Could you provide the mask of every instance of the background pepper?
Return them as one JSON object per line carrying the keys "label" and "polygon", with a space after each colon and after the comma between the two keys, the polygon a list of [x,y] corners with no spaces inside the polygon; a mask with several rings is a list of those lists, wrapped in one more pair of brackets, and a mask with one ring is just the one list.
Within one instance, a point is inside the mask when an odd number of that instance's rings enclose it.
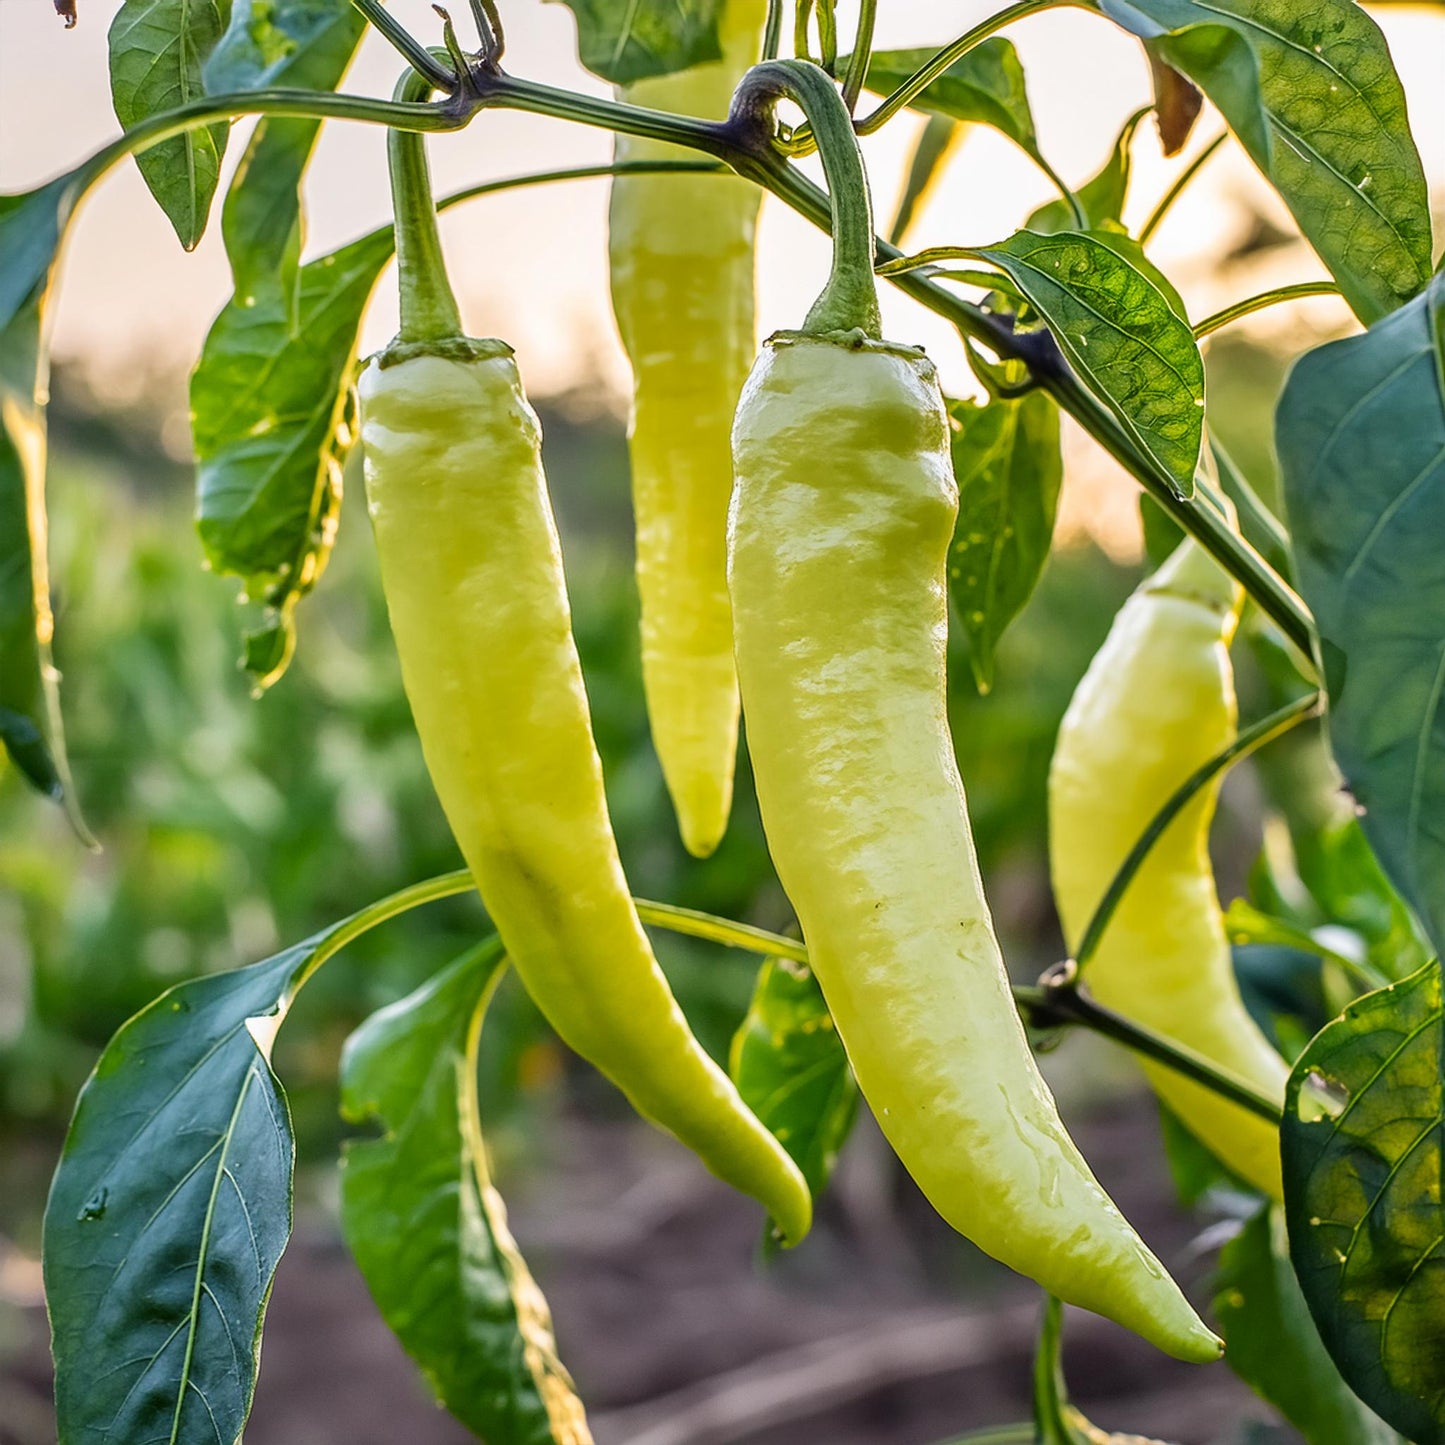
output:
{"label": "background pepper", "polygon": [[[712,853],[728,825],[734,775],[739,708],[726,577],[725,530],[732,476],[729,434],[736,403],[755,351],[754,240],[760,192],[750,183],[734,177],[655,175],[616,177],[610,198],[609,243],[613,310],[634,374],[630,442],[644,682],[653,738],[686,847],[698,857]],[[734,86],[758,54],[765,9],[757,0],[730,0],[720,21],[723,59],[623,87],[621,97],[641,106],[713,119],[725,117]],[[617,160],[689,159],[684,149],[643,138],[618,135]]]}
{"label": "background pepper", "polygon": [[[1060,730],[1049,781],[1050,856],[1055,897],[1070,949],[1074,948],[1123,860],[1160,807],[1194,771],[1234,741],[1238,713],[1228,651],[1243,598],[1239,587],[1193,541],[1184,542],[1126,603],[1072,699]],[[1083,977],[1099,1001],[1193,1049],[1282,1103],[1288,1068],[1249,1016],[1240,996],[1208,852],[1208,835],[1219,792],[1217,781],[1202,789],[1154,844],[1113,914]],[[1274,1198],[1283,1197],[1278,1131],[1262,1118],[1165,1067],[1146,1060],[1142,1065],[1158,1095],[1231,1169]]]}
{"label": "background pepper", "polygon": [[388,608],[407,692],[432,780],[479,891],[521,980],[562,1039],[617,1084],[641,1113],[682,1139],[720,1177],[763,1202],[792,1243],[808,1231],[812,1202],[799,1170],[697,1042],[670,991],[631,901],[614,840],[570,616],[560,551],[541,461],[540,429],[505,343],[465,341],[443,268],[420,138],[392,131],[404,321],[398,342],[367,364],[359,383],[367,492]]}
{"label": "background pepper", "polygon": [[782,333],[767,342],[745,388],[733,431],[736,482],[728,538],[739,676],[761,811],[772,857],[801,924],[809,956],[861,1089],[886,1137],[937,1210],[980,1247],[1067,1300],[1119,1320],[1170,1352],[1194,1361],[1217,1358],[1220,1345],[1100,1187],[1065,1131],[1025,1040],[985,902],[945,710],[946,559],[958,506],[945,411],[933,366],[920,352],[879,341],[866,182],[850,121],[832,84],[819,69],[794,62],[758,66],[739,94],[743,108],[786,94],[806,109],[823,153],[834,209],[834,274],[801,333]]}

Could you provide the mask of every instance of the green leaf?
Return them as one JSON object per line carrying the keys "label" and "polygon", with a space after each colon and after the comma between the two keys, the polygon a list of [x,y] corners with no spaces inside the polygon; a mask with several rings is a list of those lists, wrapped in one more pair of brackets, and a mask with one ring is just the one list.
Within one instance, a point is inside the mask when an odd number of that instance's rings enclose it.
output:
{"label": "green leaf", "polygon": [[1368,323],[1379,319],[1421,291],[1431,273],[1431,226],[1426,181],[1408,125],[1405,98],[1385,40],[1374,20],[1352,0],[1099,0],[1105,13],[1150,43],[1159,56],[1193,80],[1215,104],[1258,166],[1279,192],[1359,317]]}
{"label": "green leaf", "polygon": [[858,1090],[817,981],[806,964],[770,957],[761,966],[750,1008],[732,1041],[729,1071],[743,1098],[798,1164],[815,1199],[823,1192],[856,1117]]}
{"label": "green leaf", "polygon": [[1440,824],[1445,798],[1445,556],[1437,542],[1445,526],[1445,406],[1430,303],[1445,304],[1445,284],[1437,280],[1428,293],[1363,334],[1319,347],[1296,363],[1277,408],[1276,437],[1301,592],[1315,615],[1330,704],[1329,731],[1335,757],[1362,810],[1362,829],[1394,884],[1420,916],[1438,950],[1445,937],[1445,833]]}
{"label": "green leaf", "polygon": [[53,617],[50,598],[45,483],[47,441],[45,406],[49,369],[45,313],[55,258],[66,224],[85,183],[72,174],[30,193],[0,199],[0,373],[0,742],[23,776],[40,791],[64,804],[76,833],[86,844],[94,843],[81,816],[71,783],[59,701],[59,676],[52,663]]}
{"label": "green leaf", "polygon": [[290,1233],[293,1141],[285,1098],[268,1064],[273,1034],[303,977],[336,930],[330,930],[259,965],[185,983],[161,996],[115,1034],[81,1093],[47,1207],[44,1237],[45,1286],[53,1331],[59,1432],[66,1445],[117,1445],[121,1441],[237,1441],[249,1410],[258,1366],[261,1325],[273,1274]]}
{"label": "green leaf", "polygon": [[573,12],[577,23],[579,57],[584,67],[605,80],[622,86],[652,76],[669,74],[722,57],[718,29],[724,0],[562,0]]}
{"label": "green leaf", "polygon": [[[911,102],[912,109],[948,116],[954,120],[986,124],[1000,131],[1033,158],[1038,159],[1038,143],[1026,89],[1024,69],[1011,42],[997,37],[984,41],[951,65]],[[870,91],[883,96],[897,89],[933,57],[934,49],[876,51],[871,56],[865,84]],[[847,65],[847,57],[839,59],[839,67]]]}
{"label": "green leaf", "polygon": [[[1091,229],[1120,224],[1127,198],[1132,166],[1132,144],[1139,125],[1149,111],[1147,107],[1136,112],[1127,119],[1104,166],[1075,193],[1083,208]],[[1041,234],[1050,234],[1073,229],[1075,225],[1073,211],[1066,201],[1061,198],[1049,202],[1032,212],[1026,222],[1026,229]]]}
{"label": "green leaf", "polygon": [[417,1362],[440,1402],[482,1440],[518,1445],[589,1445],[583,1408],[556,1353],[550,1313],[509,1232],[504,1204],[490,1180],[477,1103],[478,1052],[483,1015],[506,962],[494,938],[474,949],[415,993],[375,1015],[349,1040],[342,1064],[342,1110],[352,1122],[377,1121],[386,1131],[381,1139],[346,1144],[342,1175],[342,1222],[346,1238],[383,1317]]}
{"label": "green leaf", "polygon": [[1125,253],[1128,238],[1067,232],[1044,236],[1026,230],[974,253],[1003,269],[1035,307],[1081,380],[1113,413],[1135,442],[1165,471],[1182,497],[1191,495],[1202,442],[1205,369],[1189,323],[1177,312],[1177,300]]}
{"label": "green leaf", "polygon": [[[177,108],[204,95],[203,66],[226,29],[232,0],[123,0],[109,30],[111,91],[115,114],[126,130],[157,114]],[[135,158],[144,178],[187,251],[193,249],[203,236],[230,125],[224,121],[192,130],[145,150]]]}
{"label": "green leaf", "polygon": [[[299,302],[299,259],[304,239],[300,188],[320,127],[319,122],[302,119],[260,119],[227,196],[221,222],[237,295],[247,305],[273,288],[287,297],[293,326]],[[204,83],[211,93],[281,85],[333,92],[346,72],[366,25],[351,0],[235,0],[230,26],[204,68]]]}
{"label": "green leaf", "polygon": [[1031,595],[1050,551],[1062,472],[1058,410],[1050,398],[1036,391],[1018,399],[996,399],[981,405],[966,400],[947,403],[952,424],[951,453],[960,493],[959,512],[948,559],[948,589],[969,642],[971,667],[980,693],[992,687],[997,641]]}
{"label": "green leaf", "polygon": [[1351,1388],[1382,1417],[1418,1445],[1439,1445],[1445,1438],[1445,1356],[1439,1345],[1445,1330],[1445,1203],[1441,1196],[1445,1048],[1439,964],[1431,963],[1410,978],[1358,1000],[1315,1037],[1290,1074],[1281,1138],[1290,1252],[1301,1287],[1326,1348]]}
{"label": "green leaf", "polygon": [[1298,1429],[1309,1445],[1402,1445],[1401,1438],[1350,1391],[1324,1348],[1290,1264],[1283,1215],[1268,1206],[1256,1213],[1222,1250],[1214,1285],[1214,1313],[1226,1343],[1226,1361],[1240,1378]]}
{"label": "green leaf", "polygon": [[191,381],[192,427],[198,466],[198,526],[212,568],[243,577],[248,594],[265,603],[267,612],[248,659],[269,670],[256,673],[259,686],[273,682],[291,654],[294,605],[318,580],[333,546],[341,495],[341,468],[352,441],[351,380],[361,319],[378,276],[393,251],[392,231],[386,227],[302,268],[297,325],[290,324],[286,297],[273,290],[249,306],[234,297],[214,323]]}

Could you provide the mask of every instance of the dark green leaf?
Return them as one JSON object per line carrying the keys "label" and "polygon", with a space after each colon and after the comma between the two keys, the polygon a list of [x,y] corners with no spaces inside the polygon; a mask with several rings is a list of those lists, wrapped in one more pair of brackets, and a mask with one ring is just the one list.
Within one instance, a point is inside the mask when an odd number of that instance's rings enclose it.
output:
{"label": "dark green leaf", "polygon": [[214,323],[191,383],[192,424],[198,467],[198,525],[208,559],[216,571],[243,576],[248,592],[269,609],[250,659],[269,669],[256,675],[261,686],[273,681],[289,656],[295,602],[315,585],[330,555],[340,502],[341,467],[351,443],[351,379],[361,319],[377,277],[392,253],[392,232],[385,228],[302,268],[297,326],[290,325],[286,298],[273,290],[250,307],[233,298]]}
{"label": "dark green leaf", "polygon": [[[227,197],[221,222],[238,298],[249,304],[273,288],[287,297],[293,324],[299,299],[299,259],[303,241],[300,187],[319,129],[318,121],[266,118],[259,120]],[[235,0],[230,26],[204,68],[205,87],[213,93],[282,85],[330,92],[340,83],[364,30],[364,20],[350,0]]]}
{"label": "dark green leaf", "polygon": [[1100,0],[1101,8],[1123,26],[1148,41],[1160,57],[1192,79],[1216,105],[1261,170],[1274,185],[1361,319],[1372,323],[1417,294],[1430,278],[1431,230],[1426,182],[1409,128],[1404,94],[1380,28],[1353,0]]}
{"label": "dark green leaf", "polygon": [[969,127],[942,114],[932,114],[929,118],[916,143],[906,179],[888,235],[889,243],[897,247],[901,245],[920,207],[928,196],[951,155],[955,153]]}
{"label": "dark green leaf", "polygon": [[718,29],[723,0],[562,0],[573,12],[577,22],[579,58],[585,67],[603,79],[622,86],[652,76],[669,74],[721,57]]}
{"label": "dark green leaf", "polygon": [[[226,29],[232,0],[123,0],[109,30],[111,90],[115,114],[126,130],[160,113],[177,108],[204,95],[203,66]],[[173,225],[183,246],[191,251],[204,233],[230,126],[225,121],[186,132],[143,151],[136,159],[146,183]]]}
{"label": "dark green leaf", "polygon": [[[53,633],[47,549],[45,400],[49,367],[44,313],[55,256],[67,221],[85,182],[71,175],[27,195],[0,197],[0,252],[5,258],[0,274],[0,495],[0,742],[21,773],[39,790],[64,803],[79,837],[91,843],[71,786],[58,693],[59,678],[50,655]],[[14,294],[28,281],[29,292]]]}
{"label": "dark green leaf", "polygon": [[1110,409],[1137,444],[1166,472],[1181,495],[1190,496],[1201,447],[1204,406],[1204,366],[1191,330],[1170,294],[1123,252],[1127,238],[1066,232],[1046,236],[1023,230],[1007,240],[976,253],[1003,269],[1038,311],[1081,380]]}
{"label": "dark green leaf", "polygon": [[53,1330],[59,1436],[70,1445],[117,1445],[121,1441],[237,1441],[249,1409],[256,1376],[262,1319],[275,1268],[290,1233],[293,1142],[286,1102],[268,1062],[273,1034],[303,977],[336,931],[332,929],[259,965],[184,983],[163,995],[116,1033],[79,1099],[47,1207],[44,1241],[45,1285]]}
{"label": "dark green leaf", "polygon": [[1277,1209],[1267,1207],[1259,1211],[1222,1250],[1214,1286],[1214,1312],[1227,1344],[1226,1360],[1237,1375],[1299,1430],[1309,1445],[1401,1445],[1399,1436],[1355,1396],[1345,1383],[1323,1346],[1290,1263],[1283,1217]]}
{"label": "dark green leaf", "polygon": [[1276,435],[1301,592],[1315,614],[1330,701],[1330,739],[1341,769],[1361,808],[1364,832],[1393,882],[1420,915],[1438,949],[1445,936],[1445,716],[1441,706],[1445,669],[1445,555],[1437,541],[1445,529],[1445,404],[1430,311],[1430,299],[1445,300],[1445,283],[1436,282],[1427,294],[1363,334],[1319,347],[1295,364],[1277,410]]}
{"label": "dark green leaf", "polygon": [[[925,88],[912,102],[913,109],[945,115],[955,120],[979,122],[995,128],[1037,159],[1037,139],[1027,94],[1023,67],[1011,42],[994,37],[973,48]],[[870,59],[865,86],[871,91],[883,96],[899,88],[936,53],[929,49],[875,51]],[[846,56],[838,64],[846,65]]]}
{"label": "dark green leaf", "polygon": [[1433,962],[1406,980],[1359,999],[1316,1037],[1295,1065],[1288,1085],[1281,1141],[1291,1257],[1312,1316],[1341,1374],[1364,1402],[1418,1445],[1439,1445],[1445,1438],[1445,1356],[1439,1345],[1445,1330],[1445,1205],[1441,1196],[1445,1048],[1439,966]]}
{"label": "dark green leaf", "polygon": [[1038,391],[1017,399],[996,399],[982,405],[966,401],[948,403],[952,426],[951,453],[960,493],[959,512],[948,560],[949,591],[969,642],[971,667],[979,690],[986,693],[992,685],[997,641],[1031,595],[1049,555],[1062,472],[1058,410],[1050,398]]}
{"label": "dark green leaf", "polygon": [[743,1098],[799,1165],[815,1199],[824,1190],[856,1115],[858,1093],[842,1045],[813,974],[804,964],[776,958],[766,960],[760,969],[751,1006],[731,1045],[730,1072]]}
{"label": "dark green leaf", "polygon": [[[1148,112],[1147,108],[1137,112],[1126,121],[1103,168],[1075,193],[1092,229],[1120,224],[1127,198],[1132,166],[1132,145],[1139,123]],[[1073,229],[1076,223],[1072,209],[1061,197],[1038,208],[1027,218],[1026,229],[1042,235]]]}
{"label": "dark green leaf", "polygon": [[382,1139],[347,1144],[342,1172],[342,1221],[347,1240],[383,1316],[419,1365],[440,1401],[482,1440],[518,1445],[588,1445],[584,1411],[557,1356],[549,1311],[509,1232],[504,1204],[491,1183],[476,1101],[478,1050],[483,1014],[506,963],[495,938],[470,952],[415,993],[372,1017],[349,1041],[342,1065],[343,1111],[352,1122],[377,1121],[386,1131]]}

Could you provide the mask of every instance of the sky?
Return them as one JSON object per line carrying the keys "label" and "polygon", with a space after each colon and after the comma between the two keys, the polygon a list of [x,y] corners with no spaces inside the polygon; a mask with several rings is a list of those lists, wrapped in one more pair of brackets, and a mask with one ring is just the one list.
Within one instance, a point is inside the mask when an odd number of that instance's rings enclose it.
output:
{"label": "sky", "polygon": [[[442,219],[444,244],[469,331],[512,341],[529,386],[541,395],[600,381],[619,398],[627,375],[606,300],[606,181],[588,181],[513,192],[455,209]],[[217,223],[188,257],[129,162],[114,172],[82,208],[61,273],[54,336],[57,357],[84,365],[102,391],[119,395],[150,373],[187,366],[230,289]],[[122,0],[79,0],[80,24],[67,33],[48,0],[0,0],[0,191],[24,190],[72,166],[117,134],[106,75],[106,31]],[[1058,170],[1075,185],[1099,168],[1125,115],[1150,99],[1147,72],[1138,45],[1100,16],[1067,8],[1028,18],[1007,30],[1023,58],[1042,147]],[[1290,231],[1290,220],[1235,145],[1218,154],[1157,236],[1154,253],[1198,316],[1238,297],[1241,277],[1212,278],[1210,258],[1242,232],[1251,203]],[[1046,179],[1008,141],[978,126],[911,234],[909,244],[986,244],[1010,234],[1032,207],[1054,195]],[[486,111],[463,132],[429,141],[438,192],[496,177],[608,159],[610,135],[550,118]],[[307,187],[308,255],[325,252],[384,220],[389,209],[382,129],[333,121],[325,127]],[[1388,35],[1409,99],[1413,126],[1436,196],[1445,185],[1445,19],[1440,12],[1397,5],[1374,12]],[[826,238],[770,198],[764,202],[760,247],[759,319],[762,332],[798,324],[827,272]],[[608,88],[578,66],[572,13],[560,2],[499,0],[508,33],[507,67],[521,76],[599,94]],[[941,45],[999,7],[996,0],[881,0],[877,44],[890,47]],[[955,391],[972,387],[953,332],[941,321],[884,286],[885,334],[927,346]],[[919,121],[910,115],[864,143],[879,214],[890,215]],[[1151,124],[1137,138],[1132,216],[1143,217],[1183,163],[1162,158]],[[343,88],[354,93],[388,95],[400,68],[396,54],[375,34],[368,36]],[[363,352],[382,346],[396,327],[395,287],[389,274],[378,291],[363,334]],[[1323,274],[1308,252],[1276,253],[1249,289]],[[426,0],[391,0],[390,11],[428,44],[437,40],[438,22]],[[1326,324],[1340,313],[1328,298],[1295,309]],[[1222,128],[1207,111],[1190,145],[1193,152]],[[231,163],[244,151],[244,124],[230,139]],[[848,34],[855,7],[840,0],[840,30]],[[465,0],[453,0],[459,23],[468,15]]]}

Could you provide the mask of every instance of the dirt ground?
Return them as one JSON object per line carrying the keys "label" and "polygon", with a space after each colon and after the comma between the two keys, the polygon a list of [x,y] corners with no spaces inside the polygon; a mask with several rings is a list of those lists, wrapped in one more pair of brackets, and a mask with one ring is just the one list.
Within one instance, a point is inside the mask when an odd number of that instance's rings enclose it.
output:
{"label": "dirt ground", "polygon": [[[547,1173],[511,1190],[512,1225],[554,1309],[561,1348],[588,1405],[598,1445],[931,1445],[973,1428],[1025,1418],[1038,1292],[960,1244],[918,1197],[870,1126],[855,1136],[810,1243],[794,1254],[758,1261],[758,1214],[658,1136],[632,1126],[571,1122],[554,1136]],[[319,1198],[299,1209],[296,1237],[280,1268],[268,1319],[260,1381],[246,1445],[460,1445],[471,1437],[429,1402],[413,1369],[379,1320]],[[1101,1425],[1194,1445],[1293,1440],[1288,1433],[1261,1428],[1271,1414],[1222,1366],[1180,1366],[1106,1321],[1073,1312],[1065,1356],[1075,1401]],[[1076,1125],[1078,1140],[1121,1206],[1199,1301],[1207,1294],[1208,1260],[1195,1243],[1203,1225],[1176,1208],[1154,1140],[1150,1104],[1136,1097]],[[33,1264],[12,1256],[0,1276],[0,1445],[52,1445],[44,1327]]]}

